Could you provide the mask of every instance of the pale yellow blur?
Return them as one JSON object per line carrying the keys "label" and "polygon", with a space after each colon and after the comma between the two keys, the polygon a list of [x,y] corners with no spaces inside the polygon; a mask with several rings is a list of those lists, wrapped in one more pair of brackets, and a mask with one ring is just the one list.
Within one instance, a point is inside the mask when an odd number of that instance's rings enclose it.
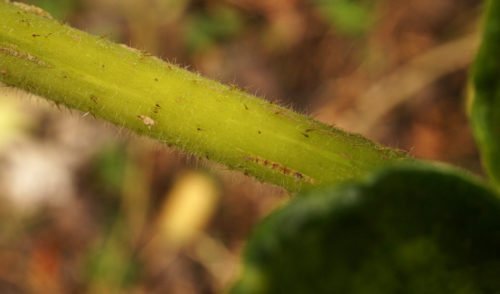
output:
{"label": "pale yellow blur", "polygon": [[6,144],[22,134],[24,129],[28,122],[26,117],[22,114],[20,103],[16,100],[20,94],[15,92],[21,92],[10,88],[9,88],[0,84],[0,148]]}
{"label": "pale yellow blur", "polygon": [[183,174],[169,193],[166,201],[163,206],[161,214],[158,221],[158,232],[162,240],[170,246],[182,246],[197,237],[210,220],[215,212],[220,194],[218,187],[211,177],[203,173],[190,171]]}

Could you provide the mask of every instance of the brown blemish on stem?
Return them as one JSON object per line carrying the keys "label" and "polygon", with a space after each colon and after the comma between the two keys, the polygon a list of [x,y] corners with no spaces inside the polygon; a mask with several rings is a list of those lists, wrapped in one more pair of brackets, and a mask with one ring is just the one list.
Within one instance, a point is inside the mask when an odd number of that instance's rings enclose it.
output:
{"label": "brown blemish on stem", "polygon": [[40,59],[28,53],[23,52],[18,50],[17,49],[10,46],[0,45],[0,54],[2,54],[21,59],[25,60],[42,67],[51,67],[47,63]]}
{"label": "brown blemish on stem", "polygon": [[153,109],[153,113],[156,114],[158,114],[161,108],[160,104],[156,103]]}
{"label": "brown blemish on stem", "polygon": [[314,184],[315,180],[312,178],[298,171],[294,170],[279,163],[275,162],[255,156],[249,156],[245,157],[245,161],[246,160],[265,167],[274,171],[282,174],[286,176],[292,177],[296,180],[307,182],[307,183]]}
{"label": "brown blemish on stem", "polygon": [[98,97],[94,95],[90,95],[90,98],[92,101],[93,102],[96,104],[98,103]]}
{"label": "brown blemish on stem", "polygon": [[28,27],[31,27],[31,24],[29,20],[25,19],[21,19],[20,22],[24,24]]}
{"label": "brown blemish on stem", "polygon": [[150,117],[143,115],[138,115],[137,118],[141,120],[149,129],[157,123]]}

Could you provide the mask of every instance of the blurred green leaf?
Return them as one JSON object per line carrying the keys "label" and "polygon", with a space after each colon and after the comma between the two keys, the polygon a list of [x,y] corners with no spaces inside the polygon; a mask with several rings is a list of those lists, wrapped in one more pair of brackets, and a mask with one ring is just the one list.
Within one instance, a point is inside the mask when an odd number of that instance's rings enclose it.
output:
{"label": "blurred green leaf", "polygon": [[363,1],[343,0],[316,0],[316,4],[319,10],[324,16],[329,23],[342,33],[351,36],[357,36],[365,33],[373,21],[373,18],[370,5]]}
{"label": "blurred green leaf", "polygon": [[257,228],[246,249],[244,274],[231,293],[446,293],[497,293],[500,289],[500,201],[493,192],[483,187],[467,176],[447,168],[417,165],[398,167],[382,171],[365,182],[307,192],[287,206],[269,217]]}
{"label": "blurred green leaf", "polygon": [[99,190],[113,194],[117,194],[121,192],[127,161],[127,156],[126,152],[122,146],[110,146],[103,149],[97,156],[94,163],[94,176],[93,174],[94,184]]}
{"label": "blurred green leaf", "polygon": [[103,240],[102,244],[98,244],[87,252],[87,261],[85,265],[86,280],[90,283],[90,291],[87,293],[120,293],[126,288],[131,287],[136,283],[140,272],[140,265],[138,261],[133,258],[133,249],[129,247],[131,243],[128,239],[127,229],[119,215],[108,234]]}
{"label": "blurred green leaf", "polygon": [[473,129],[480,148],[483,162],[490,176],[496,185],[500,186],[500,1],[489,1],[489,5],[484,28],[483,41],[475,63],[473,75],[473,81],[474,91],[471,118]]}
{"label": "blurred green leaf", "polygon": [[207,12],[199,13],[194,13],[187,27],[186,41],[188,49],[192,52],[205,49],[215,43],[223,41],[235,36],[241,31],[243,24],[241,17],[236,10],[226,7],[219,7]]}

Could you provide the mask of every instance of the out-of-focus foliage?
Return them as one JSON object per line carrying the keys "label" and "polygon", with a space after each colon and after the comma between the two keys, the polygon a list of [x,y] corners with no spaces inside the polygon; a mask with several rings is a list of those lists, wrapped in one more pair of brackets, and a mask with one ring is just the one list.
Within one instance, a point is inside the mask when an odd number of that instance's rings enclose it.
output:
{"label": "out-of-focus foliage", "polygon": [[324,16],[328,22],[329,22],[333,25],[335,29],[339,30],[341,33],[352,36],[357,36],[365,32],[372,25],[373,19],[373,5],[370,1],[358,0],[315,0],[319,10]]}
{"label": "out-of-focus foliage", "polygon": [[271,215],[257,228],[248,245],[245,255],[245,270],[242,278],[234,288],[232,293],[450,293],[494,293],[500,289],[500,258],[497,251],[500,246],[500,203],[498,196],[465,175],[442,168],[419,166],[408,166],[382,171],[366,181],[337,188],[328,188],[304,193],[283,209]]}
{"label": "out-of-focus foliage", "polygon": [[130,245],[133,240],[130,239],[127,228],[124,223],[120,218],[116,218],[114,223],[110,226],[106,237],[93,248],[90,249],[87,253],[85,268],[83,276],[88,283],[91,293],[107,293],[115,291],[118,289],[130,289],[137,283],[141,270],[139,261],[132,255],[133,249]]}
{"label": "out-of-focus foliage", "polygon": [[95,165],[93,168],[92,177],[94,178],[92,184],[96,187],[103,187],[108,190],[105,192],[117,194],[121,192],[120,189],[123,185],[125,170],[127,162],[126,153],[123,149],[118,146],[110,146],[100,152],[95,161]]}
{"label": "out-of-focus foliage", "polygon": [[195,13],[191,17],[186,27],[186,43],[189,50],[196,52],[207,49],[207,47],[214,45],[214,43],[223,41],[235,36],[239,33],[243,26],[241,14],[239,15],[238,11],[231,8],[222,6],[223,7],[216,7],[206,12]]}
{"label": "out-of-focus foliage", "polygon": [[482,154],[483,162],[494,183],[500,186],[500,58],[499,54],[500,50],[500,1],[493,0],[489,1],[489,9],[484,26],[483,43],[479,52],[474,69],[473,76],[474,89],[472,111],[472,123]]}

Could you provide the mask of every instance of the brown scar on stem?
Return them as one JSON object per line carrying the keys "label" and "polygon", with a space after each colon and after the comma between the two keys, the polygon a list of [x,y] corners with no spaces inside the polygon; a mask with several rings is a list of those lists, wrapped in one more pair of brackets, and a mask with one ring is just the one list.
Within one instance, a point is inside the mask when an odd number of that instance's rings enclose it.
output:
{"label": "brown scar on stem", "polygon": [[26,24],[27,27],[30,27],[31,25],[30,21],[29,20],[21,19],[20,22]]}
{"label": "brown scar on stem", "polygon": [[145,125],[149,128],[150,128],[156,124],[156,122],[150,117],[143,115],[138,115],[137,118],[141,120],[144,124]]}
{"label": "brown scar on stem", "polygon": [[256,156],[248,156],[244,158],[246,160],[265,167],[290,177],[292,177],[296,180],[299,180],[312,184],[316,183],[314,179],[300,172],[287,167],[279,163],[275,162]]}
{"label": "brown scar on stem", "polygon": [[94,95],[90,95],[90,99],[95,103],[97,104],[98,102],[98,97]]}
{"label": "brown scar on stem", "polygon": [[156,103],[153,109],[153,113],[156,114],[158,114],[161,108],[160,104]]}
{"label": "brown scar on stem", "polygon": [[17,50],[17,49],[10,46],[0,45],[0,54],[8,55],[9,56],[22,59],[30,62],[42,67],[50,67],[49,64],[38,58],[28,53]]}

